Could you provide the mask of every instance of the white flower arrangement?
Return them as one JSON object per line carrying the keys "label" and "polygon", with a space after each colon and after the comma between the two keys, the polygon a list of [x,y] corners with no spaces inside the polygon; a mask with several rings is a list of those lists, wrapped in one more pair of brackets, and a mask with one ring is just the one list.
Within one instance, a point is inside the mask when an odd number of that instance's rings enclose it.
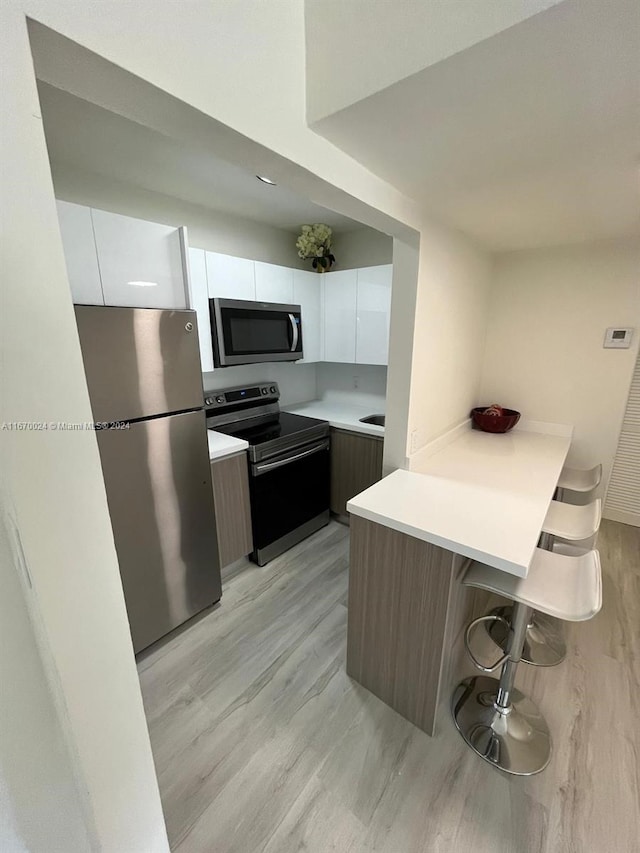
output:
{"label": "white flower arrangement", "polygon": [[335,261],[335,256],[331,253],[332,235],[332,229],[324,224],[315,224],[311,225],[302,225],[301,233],[296,242],[296,247],[298,251],[298,256],[302,259],[313,259],[312,266],[319,271],[326,271]]}

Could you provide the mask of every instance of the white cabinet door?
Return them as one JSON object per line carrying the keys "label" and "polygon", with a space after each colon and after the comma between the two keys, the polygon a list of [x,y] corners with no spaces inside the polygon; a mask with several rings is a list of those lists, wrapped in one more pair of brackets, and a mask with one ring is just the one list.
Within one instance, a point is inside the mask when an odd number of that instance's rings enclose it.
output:
{"label": "white cabinet door", "polygon": [[290,304],[294,302],[293,295],[293,269],[277,265],[259,262],[255,262],[255,283],[256,301]]}
{"label": "white cabinet door", "polygon": [[388,351],[392,272],[392,265],[385,265],[357,269],[357,319],[356,342],[356,363],[386,365],[388,361]]}
{"label": "white cabinet door", "polygon": [[57,201],[57,212],[73,302],[79,304],[104,305],[104,300],[96,251],[90,208],[62,201]]}
{"label": "white cabinet door", "polygon": [[186,309],[186,297],[179,232],[176,228],[94,209],[92,213],[97,250],[105,301],[106,305],[137,307]]}
{"label": "white cabinet door", "polygon": [[201,249],[189,248],[189,282],[191,298],[191,306],[197,313],[198,332],[202,372],[213,371],[214,367],[208,296],[208,288],[206,268],[205,251]]}
{"label": "white cabinet door", "polygon": [[322,296],[324,275],[302,270],[293,270],[293,304],[300,304],[302,312],[302,330],[304,358],[301,362],[318,362],[322,360]]}
{"label": "white cabinet door", "polygon": [[357,287],[357,270],[346,270],[344,271],[325,273],[323,281],[324,297],[324,362],[354,363],[356,359],[356,309]]}
{"label": "white cabinet door", "polygon": [[255,301],[255,288],[254,261],[222,254],[206,251],[206,263],[209,293],[210,298],[217,297]]}

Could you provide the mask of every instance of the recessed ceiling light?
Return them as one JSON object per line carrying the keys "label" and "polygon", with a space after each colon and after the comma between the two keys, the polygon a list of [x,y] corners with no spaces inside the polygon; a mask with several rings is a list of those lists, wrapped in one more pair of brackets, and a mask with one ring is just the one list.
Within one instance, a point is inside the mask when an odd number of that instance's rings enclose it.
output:
{"label": "recessed ceiling light", "polygon": [[126,283],[132,286],[145,287],[149,287],[158,286],[157,282],[145,281],[130,281]]}
{"label": "recessed ceiling light", "polygon": [[269,185],[276,186],[276,182],[267,177],[258,175],[256,175],[257,179]]}

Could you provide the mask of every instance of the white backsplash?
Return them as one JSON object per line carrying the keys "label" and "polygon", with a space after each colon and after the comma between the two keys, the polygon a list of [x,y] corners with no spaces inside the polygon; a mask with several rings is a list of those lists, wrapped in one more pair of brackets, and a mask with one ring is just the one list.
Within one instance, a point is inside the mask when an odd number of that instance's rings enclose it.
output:
{"label": "white backsplash", "polygon": [[308,401],[315,399],[317,395],[316,372],[318,364],[276,363],[268,363],[219,368],[212,372],[203,373],[203,385],[206,392],[239,385],[248,385],[271,381],[277,382],[281,392],[280,405],[285,406]]}
{"label": "white backsplash", "polygon": [[327,363],[309,364],[286,363],[282,364],[268,363],[222,368],[203,374],[204,391],[213,391],[223,388],[246,384],[257,384],[261,382],[276,381],[280,387],[281,397],[280,402],[283,407],[318,399],[331,400],[370,408],[372,412],[385,412],[387,370],[386,366]]}
{"label": "white backsplash", "polygon": [[317,368],[317,399],[332,400],[370,408],[374,412],[385,413],[387,370],[386,366],[326,363],[318,363]]}

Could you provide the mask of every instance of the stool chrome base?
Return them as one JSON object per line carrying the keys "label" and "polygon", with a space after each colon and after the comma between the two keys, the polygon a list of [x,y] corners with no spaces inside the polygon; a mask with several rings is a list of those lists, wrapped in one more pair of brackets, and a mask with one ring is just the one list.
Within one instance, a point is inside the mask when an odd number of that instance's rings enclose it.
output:
{"label": "stool chrome base", "polygon": [[484,676],[473,676],[462,681],[454,692],[452,700],[452,712],[456,726],[467,743],[481,758],[509,774],[527,776],[542,772],[551,758],[551,737],[546,722],[535,704],[514,687],[510,693],[510,705],[506,712],[499,712],[495,706],[499,683],[497,679]]}
{"label": "stool chrome base", "polygon": [[[535,612],[531,622],[527,628],[525,642],[523,648],[521,660],[529,664],[537,666],[555,666],[562,662],[566,656],[566,646],[562,633],[562,623],[558,620],[539,612]],[[493,641],[505,651],[509,632],[504,622],[498,621],[486,622],[486,629]],[[512,618],[513,606],[501,606],[491,610],[491,615],[506,620],[510,625]]]}

